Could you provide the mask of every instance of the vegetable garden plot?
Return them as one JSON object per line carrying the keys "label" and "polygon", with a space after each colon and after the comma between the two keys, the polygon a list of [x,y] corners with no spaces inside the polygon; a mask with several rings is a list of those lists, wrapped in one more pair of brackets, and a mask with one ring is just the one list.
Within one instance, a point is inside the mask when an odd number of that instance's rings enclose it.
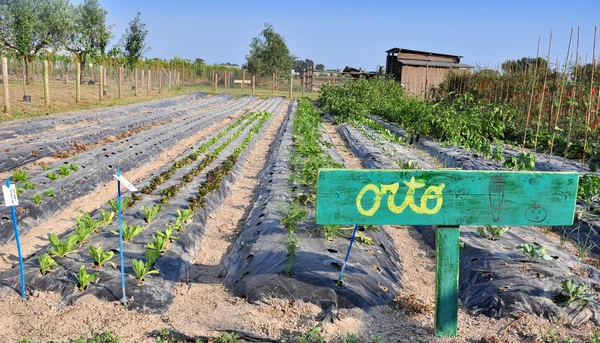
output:
{"label": "vegetable garden plot", "polygon": [[198,92],[170,98],[147,101],[133,104],[117,106],[108,108],[100,108],[96,109],[75,111],[67,114],[54,115],[29,119],[13,121],[4,123],[0,133],[0,140],[15,138],[21,135],[33,134],[48,130],[55,128],[59,125],[72,125],[84,121],[112,118],[132,113],[161,109],[186,103],[193,100],[205,97],[205,93]]}
{"label": "vegetable garden plot", "polygon": [[37,134],[20,136],[15,139],[9,139],[0,144],[0,150],[6,152],[0,159],[0,171],[7,171],[33,162],[47,156],[58,157],[66,157],[61,154],[66,152],[72,154],[85,150],[87,144],[102,143],[102,139],[117,138],[133,134],[151,127],[182,119],[189,115],[232,99],[232,96],[224,95],[207,98],[192,102],[180,104],[158,110],[138,112],[129,112],[116,117],[100,119],[89,119],[91,125],[79,126],[55,132],[44,131]]}
{"label": "vegetable garden plot", "polygon": [[[92,192],[100,185],[112,180],[117,166],[124,172],[138,168],[151,162],[163,151],[167,150],[182,140],[211,125],[235,114],[256,102],[257,98],[253,97],[243,97],[217,108],[201,113],[189,115],[182,119],[113,143],[99,147],[76,156],[62,160],[61,168],[55,167],[49,171],[39,170],[33,171],[27,181],[17,181],[17,185],[24,190],[20,196],[24,205],[19,207],[18,216],[20,231],[24,234],[31,228],[50,218],[69,206],[73,200]],[[12,225],[9,220],[7,209],[3,206],[0,210],[0,243],[4,244],[14,238],[10,229]],[[34,189],[26,189],[26,182],[34,185]],[[69,170],[72,166],[76,166],[77,170]]]}
{"label": "vegetable garden plot", "polygon": [[392,302],[400,288],[400,278],[401,269],[399,257],[388,234],[376,227],[361,228],[358,235],[358,243],[354,246],[347,268],[342,288],[336,285],[353,228],[331,227],[318,227],[312,218],[315,184],[307,181],[316,179],[318,168],[335,165],[336,161],[320,148],[327,145],[329,139],[319,137],[327,133],[320,129],[320,118],[308,100],[301,99],[299,106],[282,126],[277,136],[277,145],[273,147],[268,163],[261,176],[261,186],[252,210],[228,259],[227,280],[234,294],[253,302],[272,297],[308,301],[321,306],[324,310],[322,319],[334,320],[338,307],[356,307],[365,308]]}
{"label": "vegetable garden plot", "polygon": [[[537,231],[526,227],[470,227],[462,226],[460,239],[464,246],[461,250],[460,257],[459,293],[463,306],[473,314],[483,314],[493,317],[501,317],[519,312],[532,313],[553,320],[558,318],[572,324],[580,324],[590,320],[598,326],[600,310],[596,286],[600,283],[600,272],[595,268],[583,263],[570,253]],[[373,156],[383,159],[391,159],[378,148],[374,146],[367,137],[354,135],[349,142],[352,149],[364,153],[360,156],[363,160]],[[430,246],[435,247],[435,226],[415,226]],[[544,209],[524,209],[532,215]],[[401,154],[395,157],[403,159],[410,158]],[[589,297],[586,292],[593,292]]]}
{"label": "vegetable garden plot", "polygon": [[[124,245],[126,285],[130,308],[153,313],[165,312],[173,299],[171,288],[186,272],[188,264],[192,262],[205,232],[209,214],[217,212],[236,179],[240,177],[243,166],[254,145],[267,129],[272,120],[272,112],[280,112],[284,98],[270,98],[255,108],[258,112],[250,112],[235,121],[218,133],[204,139],[199,146],[190,153],[175,160],[170,166],[163,168],[158,175],[142,183],[142,193],[124,199]],[[93,216],[80,216],[74,235],[66,236],[26,261],[26,280],[29,288],[62,293],[62,305],[70,304],[82,295],[91,294],[109,301],[119,300],[121,295],[120,272],[109,265],[118,261],[113,255],[119,248],[118,236],[111,231],[118,230],[116,219],[110,216],[112,205],[104,208]],[[18,285],[18,275],[12,270],[0,274],[1,294],[11,294]],[[75,291],[78,283],[75,276],[83,265],[88,275],[99,274],[83,291]],[[40,270],[52,264],[45,252],[54,255],[55,266],[50,267],[53,271],[43,276]],[[172,194],[173,185],[178,189]],[[75,242],[69,248],[70,240]],[[59,257],[64,251],[66,256]]]}

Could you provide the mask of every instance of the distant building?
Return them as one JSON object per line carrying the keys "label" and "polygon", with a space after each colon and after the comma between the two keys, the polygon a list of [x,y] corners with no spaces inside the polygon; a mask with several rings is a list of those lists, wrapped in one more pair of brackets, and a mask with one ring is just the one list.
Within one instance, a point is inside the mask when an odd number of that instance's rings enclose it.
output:
{"label": "distant building", "polygon": [[431,88],[436,87],[441,83],[445,81],[450,70],[458,71],[469,72],[472,67],[468,65],[460,63],[460,60],[463,56],[397,48],[393,48],[387,51],[386,68],[386,73],[394,77],[396,81],[403,85],[409,95],[424,97]]}

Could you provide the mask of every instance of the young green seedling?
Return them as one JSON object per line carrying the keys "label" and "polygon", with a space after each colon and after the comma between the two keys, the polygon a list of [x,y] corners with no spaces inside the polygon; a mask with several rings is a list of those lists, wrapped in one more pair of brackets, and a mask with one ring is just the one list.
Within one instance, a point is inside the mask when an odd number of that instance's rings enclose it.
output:
{"label": "young green seedling", "polygon": [[552,257],[546,254],[546,245],[524,244],[522,245],[517,246],[517,248],[521,249],[523,253],[524,254],[529,257],[530,260],[535,259],[553,260],[552,259]]}
{"label": "young green seedling", "polygon": [[477,229],[477,233],[481,236],[490,240],[496,240],[500,238],[502,236],[509,230],[509,227],[505,227],[493,225],[486,225],[484,228],[480,227]]}
{"label": "young green seedling", "polygon": [[42,203],[42,199],[43,199],[42,195],[38,194],[37,194],[33,197],[32,202],[34,205],[38,205]]}
{"label": "young green seedling", "polygon": [[22,170],[17,170],[13,172],[12,179],[16,182],[23,182],[27,181],[28,177],[28,175],[26,171]]}
{"label": "young green seedling", "polygon": [[296,254],[298,250],[298,240],[294,232],[289,232],[285,242],[286,248],[288,253],[287,258],[287,262],[284,270],[284,274],[290,276],[292,273],[292,267],[294,260]]}
{"label": "young green seedling", "polygon": [[45,171],[51,170],[54,167],[51,165],[42,165],[41,169],[42,168]]}
{"label": "young green seedling", "polygon": [[51,180],[56,180],[60,178],[60,175],[55,173],[51,173],[47,174],[47,177]]}
{"label": "young green seedling", "polygon": [[[122,230],[123,234],[123,240],[128,242],[133,238],[141,233],[146,228],[141,226],[133,224],[129,225],[127,223],[123,222]],[[120,233],[117,231],[113,230],[112,233],[117,235]]]}
{"label": "young green seedling", "polygon": [[30,190],[35,188],[35,184],[28,182],[24,182],[24,187],[25,189],[29,189]]}
{"label": "young green seedling", "polygon": [[63,257],[72,252],[77,248],[77,243],[78,239],[77,235],[71,235],[66,238],[65,241],[61,241],[55,233],[48,234],[48,236],[50,243],[53,246],[48,251],[51,256]]}
{"label": "young green seedling", "polygon": [[595,294],[586,292],[588,290],[588,286],[584,283],[578,284],[573,280],[563,280],[560,286],[560,288],[563,294],[569,298],[560,305],[564,306],[568,306],[572,302],[576,302],[580,303],[587,298],[591,298]]}
{"label": "young green seedling", "polygon": [[16,186],[16,190],[17,194],[18,195],[22,194],[24,192],[24,188],[23,188]]}
{"label": "young green seedling", "polygon": [[87,240],[90,235],[100,226],[100,221],[95,220],[88,214],[90,213],[86,213],[80,217],[76,217],[75,233],[78,239],[78,242],[80,246],[84,244]]}
{"label": "young green seedling", "polygon": [[117,266],[113,263],[109,262],[114,256],[114,252],[112,251],[104,251],[101,244],[100,243],[97,247],[93,245],[90,245],[89,250],[90,254],[95,261],[95,267],[97,268],[101,268],[105,265],[103,264],[109,263],[113,265],[113,267]]}
{"label": "young green seedling", "polygon": [[[131,197],[126,197],[122,199],[121,203],[121,207],[122,211],[125,211],[131,204],[133,200]],[[113,209],[116,213],[118,210],[118,203],[117,199],[111,199],[107,202],[109,202],[109,204]]]}
{"label": "young green seedling", "polygon": [[176,223],[177,223],[181,224],[179,230],[183,231],[184,228],[186,223],[190,222],[194,214],[192,210],[191,209],[179,210],[178,208],[177,212],[178,216],[177,215]]}
{"label": "young green seedling", "polygon": [[74,164],[70,164],[69,167],[70,170],[73,171],[77,171],[79,168],[80,167]]}
{"label": "young green seedling", "polygon": [[96,272],[92,274],[88,274],[84,266],[80,266],[79,274],[75,275],[77,279],[78,283],[78,290],[80,291],[84,291],[88,286],[91,282],[98,278],[99,273],[97,272]]}
{"label": "young green seedling", "polygon": [[136,277],[140,283],[137,285],[141,285],[142,284],[146,276],[150,274],[158,274],[159,270],[153,269],[152,265],[153,264],[148,261],[144,262],[141,260],[132,259],[133,269],[136,275]]}
{"label": "young green seedling", "polygon": [[102,226],[106,226],[111,224],[114,216],[115,214],[115,212],[111,211],[105,211],[101,209],[100,211],[102,218]]}
{"label": "young green seedling", "polygon": [[172,223],[171,225],[167,225],[167,227],[164,232],[159,230],[156,231],[157,235],[163,238],[167,241],[167,243],[172,241],[173,240],[179,239],[179,237],[177,236],[172,236],[173,230],[174,232],[177,228]]}
{"label": "young green seedling", "polygon": [[47,253],[42,255],[38,258],[38,261],[40,265],[40,270],[42,275],[44,275],[49,272],[51,272],[53,267],[57,265],[56,261],[48,254]]}
{"label": "young green seedling", "polygon": [[54,192],[53,188],[49,188],[44,191],[43,190],[43,195],[47,197],[54,197],[54,198],[56,197],[55,190]]}
{"label": "young green seedling", "polygon": [[165,235],[162,235],[158,234],[156,235],[152,235],[153,242],[148,243],[146,246],[147,249],[151,249],[161,253],[165,251],[167,247],[168,243],[168,240],[167,240]]}
{"label": "young green seedling", "polygon": [[59,173],[63,176],[68,176],[70,174],[71,170],[67,165],[62,165],[59,170]]}
{"label": "young green seedling", "polygon": [[142,206],[143,212],[144,212],[145,222],[150,223],[162,209],[162,206],[158,205],[155,205],[151,207]]}

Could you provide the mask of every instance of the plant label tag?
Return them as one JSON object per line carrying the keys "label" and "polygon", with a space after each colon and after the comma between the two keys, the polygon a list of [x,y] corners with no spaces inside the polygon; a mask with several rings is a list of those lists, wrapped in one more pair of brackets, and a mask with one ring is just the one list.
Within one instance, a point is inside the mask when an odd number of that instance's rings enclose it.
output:
{"label": "plant label tag", "polygon": [[128,189],[133,192],[135,192],[139,190],[132,184],[123,176],[117,176],[115,173],[114,177],[118,180]]}
{"label": "plant label tag", "polygon": [[15,185],[14,184],[10,186],[10,188],[4,185],[2,187],[5,205],[7,207],[13,206],[17,206],[19,205],[18,201],[17,192]]}

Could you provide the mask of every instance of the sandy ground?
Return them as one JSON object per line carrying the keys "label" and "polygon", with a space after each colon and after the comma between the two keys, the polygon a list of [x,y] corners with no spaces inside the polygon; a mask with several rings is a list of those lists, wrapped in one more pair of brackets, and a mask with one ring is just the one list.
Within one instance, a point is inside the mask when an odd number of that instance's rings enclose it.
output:
{"label": "sandy ground", "polygon": [[[403,266],[403,292],[394,305],[374,308],[366,312],[358,309],[340,309],[341,320],[334,324],[319,324],[314,319],[320,311],[316,305],[273,299],[261,304],[250,304],[243,300],[232,296],[223,282],[225,271],[223,260],[250,210],[254,191],[259,184],[258,173],[264,167],[269,148],[284,118],[285,108],[276,118],[250,155],[241,179],[234,185],[232,194],[227,198],[220,211],[210,220],[208,230],[194,264],[189,271],[189,279],[177,285],[174,290],[176,297],[172,306],[164,315],[148,315],[125,310],[117,303],[102,302],[91,296],[81,298],[73,305],[57,312],[58,294],[36,293],[24,300],[16,296],[0,299],[0,311],[5,314],[0,318],[0,342],[12,342],[27,337],[39,340],[66,340],[81,336],[89,336],[94,332],[112,331],[126,342],[156,342],[146,336],[149,332],[166,327],[192,336],[203,335],[217,335],[219,330],[246,329],[293,343],[297,337],[314,325],[321,325],[323,334],[328,340],[351,333],[357,334],[362,342],[368,342],[369,336],[378,335],[387,342],[543,342],[542,338],[550,329],[563,336],[568,334],[578,342],[589,342],[593,327],[570,328],[551,324],[546,320],[527,315],[519,315],[501,320],[471,316],[460,309],[459,316],[459,338],[433,338],[433,317],[435,252],[424,243],[420,235],[412,228],[392,226],[386,227],[400,253]],[[326,124],[326,128],[348,167],[360,167],[360,161],[350,153],[333,125]]]}

